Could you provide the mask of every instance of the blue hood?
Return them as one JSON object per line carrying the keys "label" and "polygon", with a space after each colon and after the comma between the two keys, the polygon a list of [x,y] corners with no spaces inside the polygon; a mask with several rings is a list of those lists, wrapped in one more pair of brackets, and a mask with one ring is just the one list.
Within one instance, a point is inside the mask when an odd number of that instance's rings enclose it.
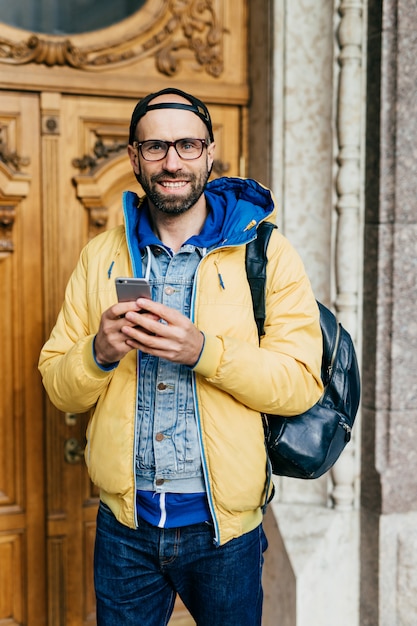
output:
{"label": "blue hood", "polygon": [[[204,246],[209,248],[213,245],[243,245],[252,239],[257,225],[273,214],[274,210],[274,203],[270,191],[251,179],[230,178],[222,177],[209,182],[206,186],[204,193],[211,210],[207,219],[208,223],[200,235],[190,238],[187,243],[202,245],[201,238],[205,237]],[[150,243],[153,236],[146,224],[149,220],[141,220],[141,214],[146,209],[145,196],[139,199],[137,194],[128,191],[124,193],[123,199],[127,242],[129,247],[135,275],[140,275],[141,267],[139,249]]]}
{"label": "blue hood", "polygon": [[223,177],[214,180],[207,184],[205,194],[210,207],[222,207],[224,214],[222,233],[223,243],[231,245],[246,244],[252,237],[248,232],[272,214],[274,210],[274,204],[270,191],[252,179],[228,178]]}

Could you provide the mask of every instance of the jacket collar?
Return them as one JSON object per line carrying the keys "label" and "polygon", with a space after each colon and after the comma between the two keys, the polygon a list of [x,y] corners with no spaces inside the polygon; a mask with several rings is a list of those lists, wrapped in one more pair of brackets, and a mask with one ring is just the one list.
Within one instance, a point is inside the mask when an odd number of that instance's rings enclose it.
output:
{"label": "jacket collar", "polygon": [[[250,179],[230,178],[222,177],[208,183],[204,192],[210,208],[210,213],[200,234],[192,237],[186,242],[197,246],[209,248],[227,245],[244,245],[253,238],[253,234],[258,223],[272,217],[275,212],[274,202],[270,191],[255,181]],[[161,243],[151,230],[147,205],[146,196],[139,198],[135,193],[127,191],[123,196],[126,236],[135,274],[140,275],[141,266],[140,259],[140,250],[149,245]]]}

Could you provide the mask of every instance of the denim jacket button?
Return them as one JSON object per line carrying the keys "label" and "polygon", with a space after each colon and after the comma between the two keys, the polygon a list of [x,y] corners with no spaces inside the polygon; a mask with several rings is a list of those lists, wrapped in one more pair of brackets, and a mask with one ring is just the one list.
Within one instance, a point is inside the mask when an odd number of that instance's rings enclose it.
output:
{"label": "denim jacket button", "polygon": [[162,382],[157,385],[157,389],[161,391],[165,390],[167,387],[168,386],[164,383]]}
{"label": "denim jacket button", "polygon": [[160,486],[164,484],[164,479],[160,478],[156,479],[155,482],[156,486]]}
{"label": "denim jacket button", "polygon": [[164,438],[164,434],[160,432],[158,433],[157,433],[155,437],[158,442],[162,441]]}

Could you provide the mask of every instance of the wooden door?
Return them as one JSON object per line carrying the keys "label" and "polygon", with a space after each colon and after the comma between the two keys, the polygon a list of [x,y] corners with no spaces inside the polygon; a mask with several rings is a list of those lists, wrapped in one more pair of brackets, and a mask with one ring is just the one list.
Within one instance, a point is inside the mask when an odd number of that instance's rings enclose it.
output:
{"label": "wooden door", "polygon": [[[62,129],[43,138],[44,170],[48,189],[44,192],[51,198],[44,203],[45,284],[47,293],[51,288],[51,297],[46,299],[52,308],[47,312],[48,325],[52,326],[61,303],[66,282],[77,260],[79,252],[88,239],[122,221],[121,194],[124,189],[140,190],[131,169],[126,150],[129,119],[136,101],[107,98],[43,95],[41,104],[55,122],[49,126]],[[97,494],[89,481],[82,456],[76,452],[83,449],[87,415],[63,415],[47,402],[48,523],[49,586],[54,590],[50,595],[50,624],[58,625],[94,624],[94,600],[92,570],[92,562]],[[218,140],[217,171],[237,175],[239,170],[241,114],[238,108],[214,105],[212,109],[215,133]],[[179,604],[171,623],[186,626],[193,623]],[[61,601],[64,596],[67,600],[64,606]]]}
{"label": "wooden door", "polygon": [[46,605],[45,514],[45,461],[42,388],[37,370],[37,360],[43,337],[42,231],[40,203],[40,160],[39,97],[34,94],[9,93],[1,95],[0,106],[0,372],[0,624],[30,624],[34,626],[44,626]]}
{"label": "wooden door", "polygon": [[[55,409],[43,393],[37,366],[40,347],[49,334],[63,299],[65,286],[83,245],[94,235],[122,221],[121,194],[124,189],[138,190],[126,153],[127,133],[130,116],[138,97],[171,84],[201,96],[210,107],[218,149],[213,175],[245,175],[247,85],[244,58],[244,3],[214,1],[206,3],[202,23],[198,24],[198,9],[194,0],[184,0],[180,17],[175,3],[153,0],[145,4],[143,20],[140,11],[125,23],[97,34],[76,36],[68,43],[61,38],[31,37],[5,26],[0,41],[0,173],[0,378],[0,624],[24,624],[28,626],[84,626],[96,624],[92,565],[98,495],[88,477],[82,456],[88,415],[63,414]],[[235,44],[210,45],[199,59],[207,23],[213,32],[235,34]],[[171,622],[177,626],[190,626],[193,622],[179,602]],[[190,31],[196,22],[200,44],[194,49]],[[189,34],[177,44],[178,32]]]}

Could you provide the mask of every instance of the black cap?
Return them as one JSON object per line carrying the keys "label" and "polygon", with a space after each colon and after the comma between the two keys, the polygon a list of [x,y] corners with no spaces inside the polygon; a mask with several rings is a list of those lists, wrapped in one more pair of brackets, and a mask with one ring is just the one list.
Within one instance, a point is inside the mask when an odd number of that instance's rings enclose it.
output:
{"label": "black cap", "polygon": [[[129,144],[132,144],[135,140],[136,127],[139,121],[148,111],[158,109],[167,109],[171,108],[178,109],[187,110],[197,115],[205,124],[209,133],[210,140],[214,142],[212,124],[209,112],[207,108],[203,102],[197,98],[181,90],[173,88],[167,88],[158,92],[149,94],[138,102],[133,112],[131,119],[129,135]],[[150,102],[157,97],[166,94],[176,94],[188,100],[191,104],[175,102],[163,102],[149,105]]]}

